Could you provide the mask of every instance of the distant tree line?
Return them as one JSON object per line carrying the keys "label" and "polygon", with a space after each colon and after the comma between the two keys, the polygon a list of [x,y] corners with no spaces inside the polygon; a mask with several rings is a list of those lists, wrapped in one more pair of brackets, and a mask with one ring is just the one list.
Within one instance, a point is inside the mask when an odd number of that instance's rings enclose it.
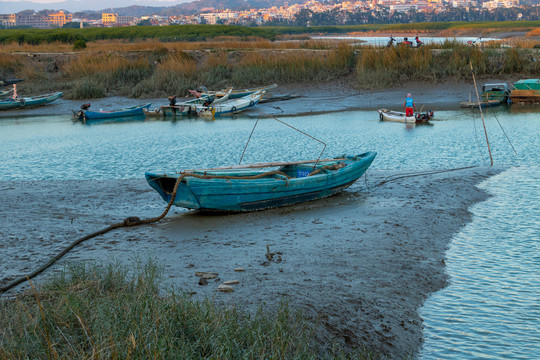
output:
{"label": "distant tree line", "polygon": [[34,29],[10,29],[0,30],[0,44],[15,42],[21,44],[31,44],[35,45],[43,43],[60,42],[73,44],[76,40],[83,40],[84,42],[100,40],[121,39],[131,40],[140,39],[159,39],[163,41],[202,41],[219,36],[228,36],[244,38],[257,37],[275,40],[276,33],[266,29],[237,26],[207,25],[171,25],[169,26],[137,26],[102,28],[82,28]]}

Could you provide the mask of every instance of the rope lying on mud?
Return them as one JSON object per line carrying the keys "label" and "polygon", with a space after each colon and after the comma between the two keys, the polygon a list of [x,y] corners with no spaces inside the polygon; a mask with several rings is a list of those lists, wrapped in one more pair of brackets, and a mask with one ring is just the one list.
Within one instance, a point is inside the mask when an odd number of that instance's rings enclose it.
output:
{"label": "rope lying on mud", "polygon": [[187,177],[192,177],[204,179],[209,179],[213,178],[218,179],[257,179],[263,177],[277,174],[285,176],[287,179],[291,177],[280,171],[271,171],[252,176],[245,176],[241,177],[235,176],[228,176],[187,173],[181,174],[176,181],[171,196],[171,198],[162,214],[156,217],[141,220],[139,217],[129,217],[123,220],[123,222],[115,223],[105,228],[85,236],[74,241],[63,250],[51,259],[45,264],[30,273],[15,279],[7,284],[0,287],[0,294],[5,292],[25,281],[29,280],[36,276],[52,265],[80,243],[118,228],[137,226],[157,222],[165,217],[174,203],[179,185],[182,180]]}
{"label": "rope lying on mud", "polygon": [[[15,279],[7,284],[0,287],[0,295],[23,282],[31,279],[39,274],[52,265],[80,243],[118,228],[136,226],[158,222],[167,215],[175,200],[179,185],[184,178],[189,177],[193,177],[203,179],[256,179],[267,176],[274,175],[283,175],[287,180],[291,177],[278,170],[263,173],[251,176],[232,176],[184,173],[180,174],[175,183],[173,190],[171,194],[171,198],[162,214],[156,217],[141,220],[140,218],[135,216],[126,218],[121,222],[112,224],[105,228],[85,236],[74,241],[45,264],[30,273]],[[389,182],[409,177],[428,175],[454,171],[467,169],[477,167],[475,166],[464,167],[452,169],[398,174],[389,177],[374,186],[373,188],[377,187]],[[324,166],[323,169],[329,169],[337,167],[338,165]],[[314,175],[322,171],[318,169],[309,174],[308,176]]]}
{"label": "rope lying on mud", "polygon": [[419,172],[406,173],[393,175],[388,177],[384,180],[375,185],[373,188],[377,187],[389,182],[405,178],[418,176],[429,175],[455,171],[468,169],[478,167],[476,166],[470,166],[466,167],[457,168],[442,170],[438,170]]}

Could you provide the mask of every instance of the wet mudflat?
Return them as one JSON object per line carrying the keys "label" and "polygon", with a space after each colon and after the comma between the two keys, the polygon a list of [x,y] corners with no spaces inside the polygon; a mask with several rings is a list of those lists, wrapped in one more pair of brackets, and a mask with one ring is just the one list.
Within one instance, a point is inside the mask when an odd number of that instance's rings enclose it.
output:
{"label": "wet mudflat", "polygon": [[[497,167],[486,167],[487,154],[477,139],[480,124],[469,111],[438,111],[433,126],[408,128],[401,124],[379,123],[376,112],[364,111],[292,117],[286,121],[326,141],[328,154],[359,153],[367,150],[378,151],[378,156],[367,175],[341,194],[327,199],[279,209],[243,214],[210,216],[175,208],[162,222],[150,226],[118,230],[84,243],[36,280],[43,280],[70,261],[86,260],[130,262],[134,257],[155,256],[165,267],[167,283],[189,291],[196,298],[213,297],[216,301],[253,311],[260,306],[274,306],[283,298],[320,323],[322,338],[335,337],[348,344],[364,343],[393,357],[418,352],[422,344],[422,320],[418,311],[429,295],[447,285],[446,252],[454,235],[473,219],[468,206],[488,198],[489,189],[477,189],[477,184],[511,166],[532,166],[537,127],[535,113],[525,112],[515,116],[510,110],[496,113],[519,153],[515,156],[492,118],[487,120]],[[2,117],[0,150],[2,154],[0,188],[5,211],[0,212],[0,247],[7,260],[0,264],[0,282],[25,273],[47,260],[72,240],[130,216],[149,217],[159,215],[165,205],[159,197],[143,180],[144,171],[176,171],[187,168],[227,165],[237,161],[253,125],[253,119],[246,117],[232,119],[107,123],[85,126],[64,116]],[[307,144],[303,137],[283,136],[283,126],[266,121],[258,128],[245,162],[314,158],[320,151],[320,144]],[[436,169],[448,169],[473,165],[480,167],[426,176],[404,178],[376,186],[388,176]],[[219,280],[210,279],[207,285],[199,286],[199,271],[217,272]],[[216,292],[218,285],[227,280],[239,280],[231,293]],[[275,256],[268,260],[267,249]]]}

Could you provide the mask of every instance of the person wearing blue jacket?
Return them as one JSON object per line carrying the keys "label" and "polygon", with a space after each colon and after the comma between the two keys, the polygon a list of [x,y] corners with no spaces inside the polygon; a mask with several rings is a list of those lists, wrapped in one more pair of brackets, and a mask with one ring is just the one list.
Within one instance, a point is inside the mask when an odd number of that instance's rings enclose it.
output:
{"label": "person wearing blue jacket", "polygon": [[409,116],[413,116],[416,108],[414,102],[410,93],[409,94],[408,92],[407,97],[403,105],[404,110],[405,109],[406,114],[407,118]]}

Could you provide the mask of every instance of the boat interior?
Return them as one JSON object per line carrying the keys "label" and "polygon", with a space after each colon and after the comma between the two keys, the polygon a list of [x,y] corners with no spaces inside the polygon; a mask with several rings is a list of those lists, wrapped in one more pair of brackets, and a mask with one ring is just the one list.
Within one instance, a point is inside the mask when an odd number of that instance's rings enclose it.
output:
{"label": "boat interior", "polygon": [[[296,164],[289,164],[279,167],[271,167],[252,169],[221,169],[195,170],[186,172],[201,175],[207,175],[224,178],[231,177],[237,178],[257,176],[268,172],[269,174],[259,179],[275,179],[286,180],[306,177],[318,170],[318,173],[325,174],[331,173],[332,170],[336,170],[347,165],[342,161],[333,161],[331,162],[314,163]],[[157,183],[166,194],[172,194],[176,182],[176,178],[167,176],[159,177],[157,176],[152,180]]]}

